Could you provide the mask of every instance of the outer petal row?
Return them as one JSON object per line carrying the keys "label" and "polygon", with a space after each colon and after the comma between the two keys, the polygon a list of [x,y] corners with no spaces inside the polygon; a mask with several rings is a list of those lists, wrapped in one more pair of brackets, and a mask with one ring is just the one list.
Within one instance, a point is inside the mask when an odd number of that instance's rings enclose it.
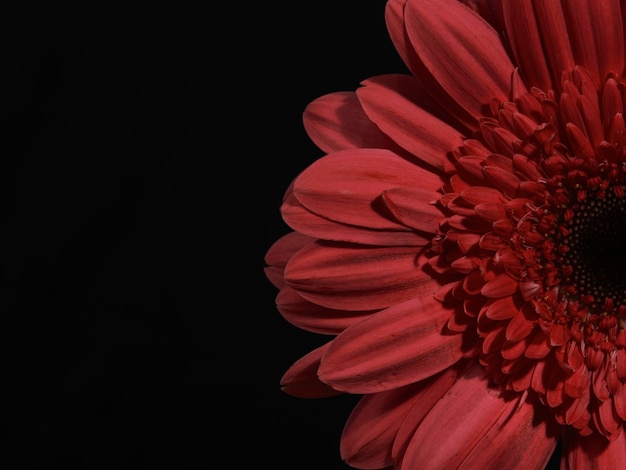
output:
{"label": "outer petal row", "polygon": [[486,114],[485,106],[494,98],[503,101],[508,99],[511,86],[511,79],[515,68],[503,46],[497,32],[480,16],[456,0],[407,0],[404,11],[404,24],[411,43],[418,57],[449,96],[477,121]]}
{"label": "outer petal row", "polygon": [[532,468],[544,468],[556,446],[558,437],[549,427],[548,422],[536,419],[533,405],[527,401],[508,400],[501,396],[499,390],[488,386],[486,373],[481,366],[474,364],[433,407],[418,427],[405,453],[400,469],[429,468],[479,469],[494,470],[503,468],[521,470]]}
{"label": "outer petal row", "polygon": [[437,285],[431,281],[423,294],[371,316],[353,325],[335,338],[323,358],[319,370],[320,379],[335,389],[355,393],[372,393],[396,388],[425,379],[452,365],[462,358],[462,335],[445,332],[445,326],[452,313],[433,298],[432,293]]}
{"label": "outer petal row", "polygon": [[434,191],[443,184],[440,177],[400,157],[391,151],[383,149],[349,149],[333,153],[320,159],[307,168],[294,182],[294,194],[298,201],[311,212],[341,223],[381,230],[408,230],[405,226],[393,221],[382,209],[380,197],[385,190],[406,186],[417,186]]}

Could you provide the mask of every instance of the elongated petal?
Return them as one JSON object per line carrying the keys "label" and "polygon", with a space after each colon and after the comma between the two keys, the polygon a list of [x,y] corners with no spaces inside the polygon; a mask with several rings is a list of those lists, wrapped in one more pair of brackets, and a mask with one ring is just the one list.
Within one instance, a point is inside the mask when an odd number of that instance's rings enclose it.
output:
{"label": "elongated petal", "polygon": [[398,468],[403,468],[401,464],[404,458],[406,450],[415,431],[424,418],[439,400],[454,384],[464,367],[466,367],[465,361],[461,361],[455,365],[430,378],[420,382],[420,390],[417,394],[415,405],[405,416],[395,436],[392,449],[392,456],[394,464]]}
{"label": "elongated petal", "polygon": [[395,388],[428,378],[457,362],[462,356],[462,335],[445,333],[444,328],[452,312],[444,307],[431,296],[424,295],[382,311],[352,326],[336,337],[323,359],[319,371],[320,379],[336,389],[356,393],[371,393]]}
{"label": "elongated petal", "polygon": [[308,104],[304,111],[303,118],[303,124],[308,135],[317,146],[326,153],[330,153],[340,150],[351,148],[384,148],[395,149],[400,148],[392,140],[378,129],[367,116],[363,110],[355,92],[336,92],[319,97]]}
{"label": "elongated petal", "polygon": [[406,227],[399,225],[393,230],[368,229],[366,225],[370,222],[367,213],[355,214],[363,217],[362,223],[358,225],[350,225],[327,219],[308,210],[298,201],[292,193],[284,202],[281,207],[281,213],[285,222],[293,229],[309,236],[325,240],[369,245],[388,246],[424,246],[431,242],[432,237],[427,234],[420,234]]}
{"label": "elongated petal", "polygon": [[267,265],[264,269],[267,278],[274,286],[280,289],[285,286],[284,277],[284,268],[294,253],[307,244],[312,243],[315,239],[294,231],[284,235],[274,242],[267,252],[264,259]]}
{"label": "elongated petal", "polygon": [[552,81],[556,89],[560,88],[562,73],[574,69],[574,59],[561,2],[551,1],[547,2],[542,0],[533,0],[533,4],[537,21],[539,27],[546,58],[551,71]]}
{"label": "elongated petal", "polygon": [[[524,470],[545,468],[555,448],[560,437],[555,425],[535,416],[536,408],[532,403],[524,402],[513,408],[508,408],[498,420],[480,439],[469,453],[460,466],[458,470],[491,469]],[[514,401],[510,405],[517,405]]]}
{"label": "elongated petal", "polygon": [[507,274],[501,274],[496,276],[493,280],[489,281],[482,287],[481,292],[485,297],[492,298],[502,298],[514,294],[518,288],[518,282]]}
{"label": "elongated petal", "polygon": [[510,44],[518,65],[521,69],[526,82],[530,86],[535,86],[547,91],[552,88],[550,72],[543,53],[542,39],[536,22],[532,0],[503,0],[503,7],[504,19]]}
{"label": "elongated petal", "polygon": [[340,450],[342,458],[350,465],[360,469],[378,469],[391,466],[393,462],[391,450],[395,436],[406,414],[422,397],[422,391],[427,388],[428,382],[412,384],[397,389],[363,396],[352,411],[345,425],[342,433]]}
{"label": "elongated petal", "polygon": [[406,33],[404,25],[404,9],[406,4],[406,0],[388,0],[385,7],[385,21],[388,32],[396,50],[403,61],[415,76],[419,76],[418,72],[419,67],[416,63],[417,58],[415,54],[414,50]]}
{"label": "elongated petal", "polygon": [[[423,468],[444,469],[471,468],[462,466],[467,458],[472,458],[477,464],[473,468],[499,468],[477,454],[472,455],[475,449],[491,455],[495,458],[503,458],[497,454],[504,451],[501,441],[498,447],[489,448],[489,439],[485,442],[486,436],[492,433],[497,436],[497,430],[515,436],[516,430],[506,430],[506,426],[530,426],[527,409],[522,415],[515,415],[515,409],[519,405],[517,400],[505,400],[498,389],[489,387],[486,373],[481,366],[476,363],[474,367],[464,373],[450,389],[433,407],[418,427],[405,454],[402,464],[403,469]],[[517,438],[534,438],[539,449],[542,445],[533,434],[533,429],[520,429]],[[539,428],[536,432],[543,434],[545,440],[545,429]],[[515,465],[515,461],[511,460],[504,468]],[[542,468],[530,466],[516,468]]]}
{"label": "elongated petal", "polygon": [[412,77],[400,75],[384,75],[365,80],[362,87],[357,90],[357,95],[365,111],[370,118],[379,128],[399,145],[421,160],[438,169],[449,172],[454,168],[449,159],[449,152],[453,147],[461,145],[463,141],[463,136],[460,132],[423,109],[421,105],[423,97],[418,84]]}
{"label": "elongated petal", "polygon": [[284,267],[292,256],[300,249],[314,241],[315,239],[297,232],[293,231],[282,236],[274,242],[266,253],[264,260],[266,264]]}
{"label": "elongated petal", "polygon": [[385,308],[419,296],[432,296],[434,290],[430,276],[421,269],[423,261],[418,261],[415,247],[366,247],[324,244],[317,242],[302,250],[292,257],[285,269],[285,277],[287,284],[296,290],[302,297],[325,307],[343,310],[364,310]]}
{"label": "elongated petal", "polygon": [[358,311],[345,311],[326,308],[308,301],[298,295],[296,291],[289,287],[285,287],[279,293],[276,299],[276,304],[279,311],[284,318],[293,325],[305,330],[320,334],[332,335],[336,335],[358,321],[376,312],[376,310]]}
{"label": "elongated petal", "polygon": [[481,17],[456,0],[408,0],[404,11],[407,33],[418,56],[448,94],[477,120],[482,116],[485,106],[494,98],[504,101],[508,98],[514,67],[505,50],[496,31]]}
{"label": "elongated petal", "polygon": [[420,231],[428,233],[435,233],[444,217],[441,211],[435,204],[439,197],[438,193],[413,187],[404,187],[400,188],[395,188],[385,191],[382,195],[383,201],[397,220],[408,226]]}
{"label": "elongated petal", "polygon": [[341,392],[333,389],[326,384],[320,381],[317,375],[317,370],[319,366],[321,358],[328,348],[329,343],[327,343],[311,351],[294,363],[283,375],[280,382],[282,391],[291,395],[302,398],[319,398],[339,395]]}
{"label": "elongated petal", "polygon": [[406,228],[385,215],[379,208],[376,203],[382,192],[395,187],[416,185],[434,190],[439,188],[442,183],[439,177],[387,150],[381,149],[350,149],[331,154],[315,162],[300,174],[294,184],[294,193],[299,202],[310,211],[341,223],[349,224],[384,230],[406,230]]}
{"label": "elongated petal", "polygon": [[439,110],[438,116],[445,115],[445,121],[457,128],[471,132],[477,129],[477,121],[467,113],[447,95],[433,76],[428,71],[417,55],[406,32],[404,15],[406,0],[390,0],[386,3],[385,14],[385,21],[392,41],[398,53],[411,72],[415,80],[419,82],[419,88],[424,100],[429,98],[433,105],[424,107],[432,112],[435,108]]}
{"label": "elongated petal", "polygon": [[621,13],[619,0],[574,0],[562,3],[569,30],[574,53],[575,63],[585,68],[595,79],[597,88],[610,73],[618,77],[624,70],[624,44],[623,21]]}

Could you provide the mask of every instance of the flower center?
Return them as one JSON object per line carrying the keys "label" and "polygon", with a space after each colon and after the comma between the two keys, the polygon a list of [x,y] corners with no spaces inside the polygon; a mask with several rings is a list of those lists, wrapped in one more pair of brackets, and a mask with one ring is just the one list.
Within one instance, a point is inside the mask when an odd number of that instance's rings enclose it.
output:
{"label": "flower center", "polygon": [[625,111],[626,89],[611,77],[598,92],[583,69],[576,68],[562,86],[562,94],[533,89],[514,98],[514,102],[493,104],[492,115],[480,120],[480,142],[470,140],[454,152],[458,170],[441,202],[451,212],[432,244],[432,269],[458,281],[446,282],[437,297],[443,302],[457,303],[459,309],[447,324],[450,330],[477,336],[466,344],[480,344],[480,348],[468,348],[466,355],[476,354],[495,382],[514,391],[533,390],[552,410],[559,423],[570,425],[584,435],[596,432],[614,440],[626,418],[626,202],[626,130]]}
{"label": "flower center", "polygon": [[575,206],[573,218],[565,224],[569,232],[561,241],[567,250],[562,259],[562,264],[571,266],[571,277],[565,281],[573,285],[582,296],[592,296],[597,301],[612,299],[614,304],[626,304],[626,281],[625,277],[626,257],[626,241],[623,236],[626,232],[626,200],[618,197],[610,190],[603,199],[595,199]]}

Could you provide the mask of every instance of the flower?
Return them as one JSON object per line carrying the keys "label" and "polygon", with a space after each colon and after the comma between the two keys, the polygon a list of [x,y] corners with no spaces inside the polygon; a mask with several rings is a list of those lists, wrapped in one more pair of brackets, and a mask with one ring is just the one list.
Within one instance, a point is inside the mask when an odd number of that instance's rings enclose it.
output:
{"label": "flower", "polygon": [[488,0],[387,0],[385,19],[392,42],[411,73],[380,75],[364,80],[354,92],[333,92],[311,102],[303,112],[307,135],[326,154],[299,174],[286,191],[280,213],[292,231],[276,241],[266,253],[266,276],[278,288],[277,307],[286,320],[305,330],[329,336],[329,342],[302,357],[285,372],[281,382],[285,392],[298,397],[327,397],[343,393],[362,395],[345,424],[339,447],[348,465],[362,469],[544,468],[560,442],[561,469],[622,468],[626,459],[626,280],[624,276],[626,219],[626,159],[624,14],[619,0],[506,1]]}

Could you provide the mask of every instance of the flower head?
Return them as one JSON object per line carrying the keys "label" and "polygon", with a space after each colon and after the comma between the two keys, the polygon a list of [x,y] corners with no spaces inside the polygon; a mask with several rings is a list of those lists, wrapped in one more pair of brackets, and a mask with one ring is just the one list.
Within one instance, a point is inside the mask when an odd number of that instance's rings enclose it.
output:
{"label": "flower head", "polygon": [[384,16],[392,41],[411,73],[369,77],[353,92],[333,92],[310,103],[304,111],[304,128],[325,155],[298,175],[286,192],[280,212],[293,231],[276,241],[266,254],[267,276],[279,289],[277,308],[295,326],[333,338],[297,361],[282,377],[284,391],[300,397],[325,397],[341,393],[362,394],[344,428],[340,449],[346,462],[358,469],[544,468],[558,442],[562,441],[562,469],[619,468],[626,460],[626,277],[623,272],[626,260],[626,161],[624,13],[620,0],[505,1],[489,0],[388,0]]}

